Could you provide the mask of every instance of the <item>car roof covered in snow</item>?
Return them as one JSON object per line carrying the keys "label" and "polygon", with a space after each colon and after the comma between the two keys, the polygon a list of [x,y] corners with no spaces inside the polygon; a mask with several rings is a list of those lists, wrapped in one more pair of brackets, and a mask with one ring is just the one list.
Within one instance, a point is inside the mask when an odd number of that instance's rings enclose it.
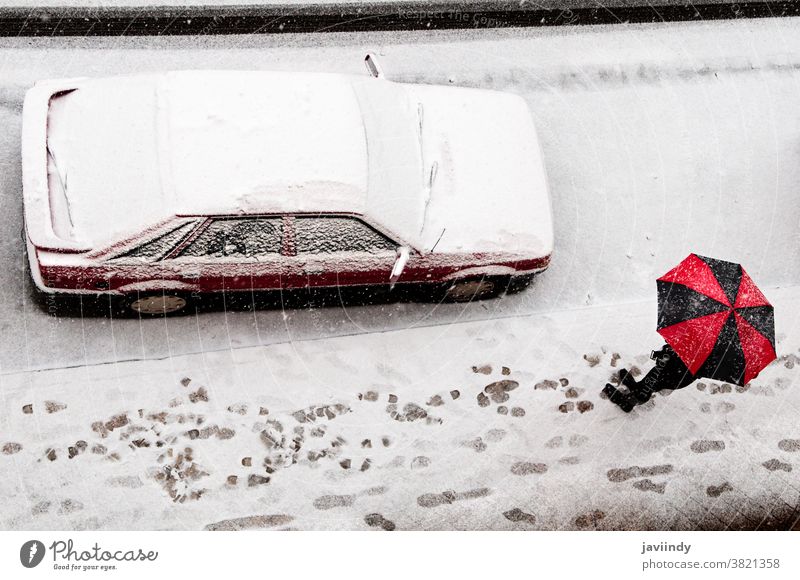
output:
{"label": "car roof covered in snow", "polygon": [[[331,74],[221,71],[189,71],[83,80],[74,91],[57,94],[51,101],[48,116],[48,151],[66,193],[66,208],[73,237],[97,248],[175,215],[277,212],[365,212],[367,207],[368,163],[364,122],[354,84],[377,82],[373,79]],[[416,223],[419,216],[411,216],[408,221]]]}

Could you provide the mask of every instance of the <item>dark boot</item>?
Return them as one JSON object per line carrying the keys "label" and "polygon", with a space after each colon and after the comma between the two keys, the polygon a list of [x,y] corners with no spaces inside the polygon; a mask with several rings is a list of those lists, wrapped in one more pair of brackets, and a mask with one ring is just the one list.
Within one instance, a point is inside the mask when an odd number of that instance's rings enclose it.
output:
{"label": "dark boot", "polygon": [[606,384],[602,392],[606,394],[610,401],[620,407],[624,412],[629,413],[632,411],[636,403],[636,399],[630,395],[622,392],[610,384]]}
{"label": "dark boot", "polygon": [[641,404],[645,403],[650,400],[654,392],[652,389],[647,387],[644,381],[638,383],[634,386],[629,389],[630,394],[635,400],[637,404]]}
{"label": "dark boot", "polygon": [[623,368],[618,371],[618,376],[620,384],[624,385],[630,389],[635,389],[638,384],[637,382],[629,372],[627,369]]}

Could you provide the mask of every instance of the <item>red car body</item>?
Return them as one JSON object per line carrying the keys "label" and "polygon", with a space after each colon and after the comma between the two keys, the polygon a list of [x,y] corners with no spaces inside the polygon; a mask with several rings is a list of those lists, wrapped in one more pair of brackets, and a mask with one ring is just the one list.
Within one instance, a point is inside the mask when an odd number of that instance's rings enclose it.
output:
{"label": "red car body", "polygon": [[[157,258],[142,264],[141,258],[129,255],[132,251],[162,236],[175,225],[173,220],[153,229],[148,235],[130,239],[88,256],[94,263],[87,265],[65,265],[39,266],[46,287],[69,291],[126,293],[135,291],[178,290],[197,292],[239,291],[368,285],[385,285],[390,283],[390,275],[397,258],[395,248],[408,245],[357,214],[318,214],[194,216],[197,220],[173,245]],[[520,276],[541,272],[549,265],[549,257],[526,258],[501,252],[485,253],[423,253],[412,247],[410,255],[402,274],[402,283],[441,283],[475,275]],[[201,235],[214,221],[243,220],[278,219],[282,227],[280,251],[270,258],[202,261],[181,262],[181,268],[175,268],[175,260],[180,261],[180,253]],[[311,256],[297,252],[294,242],[294,225],[297,218],[319,220],[334,218],[352,220],[369,228],[392,244],[381,251],[348,252],[338,256],[336,252]],[[189,216],[176,216],[180,220]]]}

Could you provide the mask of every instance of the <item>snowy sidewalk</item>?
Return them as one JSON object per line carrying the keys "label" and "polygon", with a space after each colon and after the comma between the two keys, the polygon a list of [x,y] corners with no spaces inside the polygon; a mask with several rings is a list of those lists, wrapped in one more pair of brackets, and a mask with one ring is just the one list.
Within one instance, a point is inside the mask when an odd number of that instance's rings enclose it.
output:
{"label": "snowy sidewalk", "polygon": [[705,381],[654,400],[627,416],[599,396],[600,389],[618,367],[649,369],[648,351],[661,345],[655,327],[655,304],[649,301],[532,316],[273,345],[165,359],[6,375],[0,379],[0,462],[3,529],[225,529],[241,527],[319,529],[711,529],[792,528],[800,516],[800,394],[796,386],[800,349],[800,288],[764,289],[776,308],[778,359],[746,389]]}

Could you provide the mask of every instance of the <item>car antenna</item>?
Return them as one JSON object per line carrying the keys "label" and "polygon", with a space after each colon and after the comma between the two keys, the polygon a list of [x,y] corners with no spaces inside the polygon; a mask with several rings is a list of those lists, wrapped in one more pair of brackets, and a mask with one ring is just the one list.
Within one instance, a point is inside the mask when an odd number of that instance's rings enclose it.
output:
{"label": "car antenna", "polygon": [[446,230],[444,227],[439,237],[433,246],[429,251],[431,253],[434,251],[439,242],[442,238]]}

